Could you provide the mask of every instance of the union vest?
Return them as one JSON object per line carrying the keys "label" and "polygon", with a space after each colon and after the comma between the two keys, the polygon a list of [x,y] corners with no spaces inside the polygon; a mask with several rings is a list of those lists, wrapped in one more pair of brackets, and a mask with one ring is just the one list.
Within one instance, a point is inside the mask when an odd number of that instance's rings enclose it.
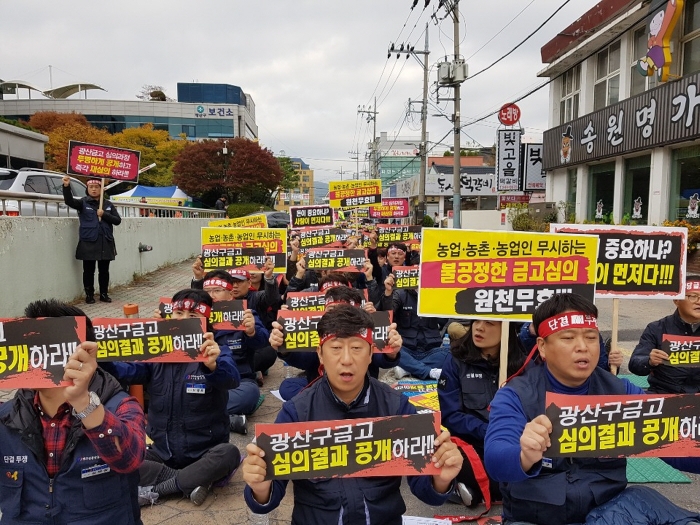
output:
{"label": "union vest", "polygon": [[[82,197],[83,208],[79,216],[79,239],[83,241],[93,242],[97,240],[101,232],[107,241],[114,241],[113,232],[113,225],[103,220],[100,222],[97,213],[99,206],[99,202],[89,197]],[[107,209],[113,205],[109,200],[103,200],[103,209]]]}
{"label": "union vest", "polygon": [[[548,525],[583,523],[589,511],[609,500],[626,488],[626,459],[612,458],[552,458],[552,468],[542,466],[539,476],[517,482],[501,483],[504,516],[507,521],[522,521]],[[507,383],[519,397],[528,421],[545,412],[545,395],[547,390],[551,390],[544,366],[531,366],[524,373]],[[627,392],[624,382],[611,374],[596,367],[590,378],[589,395],[623,395]]]}

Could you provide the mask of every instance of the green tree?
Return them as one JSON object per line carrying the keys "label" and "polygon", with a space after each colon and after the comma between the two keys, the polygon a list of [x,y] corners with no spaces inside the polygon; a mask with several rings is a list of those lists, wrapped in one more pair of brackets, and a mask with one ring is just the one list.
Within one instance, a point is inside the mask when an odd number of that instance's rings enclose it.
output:
{"label": "green tree", "polygon": [[261,193],[266,192],[268,199],[271,191],[276,189],[283,177],[282,170],[279,163],[270,150],[261,148],[259,144],[244,138],[226,139],[226,147],[228,154],[223,154],[224,141],[220,139],[191,143],[187,143],[176,159],[173,180],[182,190],[193,196],[197,196],[206,202],[213,204],[217,197],[223,194],[227,195],[230,202],[259,202],[264,205],[265,200],[252,201],[264,197]]}
{"label": "green tree", "polygon": [[138,128],[127,128],[113,136],[112,145],[127,149],[140,151],[140,166],[144,167],[156,162],[155,167],[143,173],[139,178],[139,183],[148,186],[168,186],[173,184],[173,169],[176,158],[183,149],[186,143],[185,139],[171,139],[168,131],[154,129],[150,122]]}

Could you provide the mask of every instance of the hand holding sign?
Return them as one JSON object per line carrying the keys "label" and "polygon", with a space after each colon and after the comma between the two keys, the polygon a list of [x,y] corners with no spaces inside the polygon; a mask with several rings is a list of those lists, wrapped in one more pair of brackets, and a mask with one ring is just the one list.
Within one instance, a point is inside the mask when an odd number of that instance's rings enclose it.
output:
{"label": "hand holding sign", "polygon": [[65,176],[63,177],[62,178],[62,182],[64,187],[68,187],[70,184],[70,180],[71,180],[69,176]]}
{"label": "hand holding sign", "polygon": [[242,323],[244,327],[245,333],[248,337],[253,337],[256,331],[255,328],[255,319],[252,313],[252,310],[246,309],[244,314]]}
{"label": "hand holding sign", "polygon": [[206,332],[204,335],[204,341],[200,348],[200,353],[205,357],[204,365],[213,373],[216,369],[217,365],[216,361],[221,352],[220,348],[214,340],[213,332]]}
{"label": "hand holding sign", "polygon": [[269,340],[270,345],[277,351],[284,343],[284,339],[283,328],[279,322],[275,321],[272,324],[273,329],[270,333]]}
{"label": "hand holding sign", "polygon": [[525,472],[529,471],[533,465],[542,460],[543,454],[551,445],[550,433],[552,432],[552,423],[546,415],[542,414],[526,424],[520,439],[521,452],[520,457],[521,466]]}
{"label": "hand holding sign", "polygon": [[386,357],[391,360],[395,360],[403,344],[402,336],[397,332],[397,323],[391,323],[388,332],[387,345],[393,350],[385,353]]}
{"label": "hand holding sign", "polygon": [[456,444],[451,441],[449,431],[445,430],[434,440],[435,451],[432,460],[436,467],[441,468],[439,474],[433,476],[433,485],[436,491],[440,493],[445,493],[461,470],[463,463],[463,458]]}
{"label": "hand holding sign", "polygon": [[273,278],[274,274],[274,262],[272,258],[268,257],[267,257],[263,266],[264,274],[264,278],[269,280]]}
{"label": "hand holding sign", "polygon": [[393,294],[394,280],[394,276],[393,274],[389,274],[387,278],[386,278],[384,282],[385,288],[385,296],[389,296]]}
{"label": "hand holding sign", "polygon": [[668,361],[669,357],[668,353],[662,350],[656,349],[652,349],[650,353],[649,360],[649,366],[654,367],[664,364],[664,361]]}
{"label": "hand holding sign", "polygon": [[66,364],[63,379],[67,381],[72,381],[72,385],[65,387],[64,391],[64,395],[66,402],[80,410],[84,409],[90,402],[88,392],[88,388],[93,375],[97,368],[96,356],[97,352],[97,343],[86,341],[77,346],[76,350],[69,358]]}
{"label": "hand holding sign", "polygon": [[265,454],[263,450],[253,443],[251,443],[246,446],[247,455],[242,463],[243,480],[252,490],[254,499],[259,503],[265,504],[269,501],[271,492],[271,480],[265,480],[267,473],[267,467],[263,458]]}

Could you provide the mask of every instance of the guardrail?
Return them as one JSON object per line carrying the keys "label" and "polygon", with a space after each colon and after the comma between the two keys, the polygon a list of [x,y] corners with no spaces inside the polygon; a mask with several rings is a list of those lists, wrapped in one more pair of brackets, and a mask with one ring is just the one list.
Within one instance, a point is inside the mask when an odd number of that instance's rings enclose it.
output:
{"label": "guardrail", "polygon": [[[77,217],[77,212],[64,204],[63,196],[49,196],[38,198],[29,198],[26,193],[19,193],[4,191],[0,191],[0,216],[10,216]],[[123,218],[225,218],[225,211],[178,206],[154,205],[141,203],[132,203],[111,201]]]}

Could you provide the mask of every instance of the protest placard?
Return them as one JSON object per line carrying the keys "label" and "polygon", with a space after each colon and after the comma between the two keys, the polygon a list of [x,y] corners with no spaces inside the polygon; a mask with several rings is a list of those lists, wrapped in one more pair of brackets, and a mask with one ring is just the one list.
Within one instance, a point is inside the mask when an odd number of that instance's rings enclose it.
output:
{"label": "protest placard", "polygon": [[[409,250],[419,250],[422,237],[422,227],[413,225],[400,225],[378,224],[374,227],[377,233],[377,247],[382,248],[386,248],[392,243],[401,243],[406,244]],[[364,246],[369,246],[369,233],[364,233],[362,241]]]}
{"label": "protest placard", "polygon": [[97,361],[165,362],[176,363],[203,360],[199,350],[203,342],[203,335],[206,330],[206,318],[170,319],[126,319],[96,318],[92,320],[98,348]]}
{"label": "protest placard", "polygon": [[92,144],[69,140],[67,174],[89,177],[107,178],[116,180],[133,182],[138,181],[140,152],[121,148]]}
{"label": "protest placard", "polygon": [[202,227],[201,232],[201,241],[202,251],[209,249],[234,248],[264,248],[266,256],[271,257],[275,263],[274,272],[279,273],[286,273],[287,257],[287,230],[280,228],[220,228]]}
{"label": "protest placard", "polygon": [[311,270],[331,270],[341,272],[361,272],[366,258],[364,249],[354,249],[332,248],[325,249],[321,248],[315,248],[307,251],[305,255],[306,259],[307,268]]}
{"label": "protest placard", "polygon": [[69,358],[81,342],[86,340],[86,317],[56,317],[35,319],[24,318],[20,319],[0,319],[0,389],[32,388],[50,388],[70,385],[70,381],[63,381],[64,368]]}
{"label": "protest placard", "polygon": [[298,236],[299,242],[300,253],[304,254],[310,249],[320,247],[342,247],[344,243],[349,237],[348,231],[341,228],[326,227],[324,228],[306,228],[293,230],[292,234]]}
{"label": "protest placard", "polygon": [[415,395],[409,396],[409,402],[415,406],[419,412],[421,412],[426,409],[435,412],[440,412],[440,405],[437,390],[420,393]]}
{"label": "protest placard", "polygon": [[267,466],[266,479],[298,479],[342,477],[392,476],[415,475],[433,475],[440,472],[431,461],[434,450],[434,440],[439,432],[440,421],[439,412],[435,413],[332,421],[317,421],[275,424],[256,424],[256,444],[265,451],[264,458]]}
{"label": "protest placard", "polygon": [[666,366],[696,367],[700,367],[700,337],[684,336],[679,335],[663,334],[662,339],[662,350],[669,355],[669,360],[661,363]]}
{"label": "protest placard", "polygon": [[325,292],[287,292],[286,297],[286,304],[290,311],[302,311],[321,312],[325,311]]}
{"label": "protest placard", "polygon": [[370,217],[376,219],[401,218],[408,217],[410,212],[408,199],[404,198],[382,198],[381,205],[370,207],[369,212]]}
{"label": "protest placard", "polygon": [[228,301],[214,301],[209,320],[214,330],[246,330],[242,324],[244,312],[247,308],[247,301],[243,300],[232,300]]}
{"label": "protest placard", "polygon": [[208,227],[244,228],[268,228],[268,222],[266,214],[256,214],[242,217],[224,219],[220,220],[208,221]]}
{"label": "protest placard", "polygon": [[329,203],[332,208],[340,208],[367,207],[372,205],[381,204],[381,179],[364,180],[334,181],[329,182]]}
{"label": "protest placard", "polygon": [[257,248],[241,248],[221,247],[216,246],[204,246],[201,256],[203,269],[206,272],[216,269],[242,269],[252,272],[261,272],[267,258],[265,249],[261,247]]}
{"label": "protest placard", "polygon": [[597,253],[596,276],[596,298],[683,299],[686,278],[687,228],[643,226],[604,225],[592,224],[550,224],[550,232],[598,235],[600,240]]}
{"label": "protest placard", "polygon": [[290,218],[290,227],[293,229],[307,227],[315,227],[332,226],[334,223],[334,216],[332,208],[328,205],[320,205],[318,206],[292,206],[289,208]]}
{"label": "protest placard", "polygon": [[546,392],[546,414],[554,427],[550,435],[552,445],[544,454],[548,457],[700,457],[700,396],[691,394],[662,394],[611,396],[573,396]]}
{"label": "protest placard", "polygon": [[508,231],[461,230],[426,228],[423,233],[418,310],[418,315],[467,318],[497,318],[516,321],[529,321],[536,307],[556,293],[571,292],[593,300],[595,288],[595,261],[598,238],[589,235],[555,234]]}
{"label": "protest placard", "polygon": [[392,266],[392,272],[394,276],[394,285],[396,289],[417,289],[419,284],[420,271],[418,266]]}

